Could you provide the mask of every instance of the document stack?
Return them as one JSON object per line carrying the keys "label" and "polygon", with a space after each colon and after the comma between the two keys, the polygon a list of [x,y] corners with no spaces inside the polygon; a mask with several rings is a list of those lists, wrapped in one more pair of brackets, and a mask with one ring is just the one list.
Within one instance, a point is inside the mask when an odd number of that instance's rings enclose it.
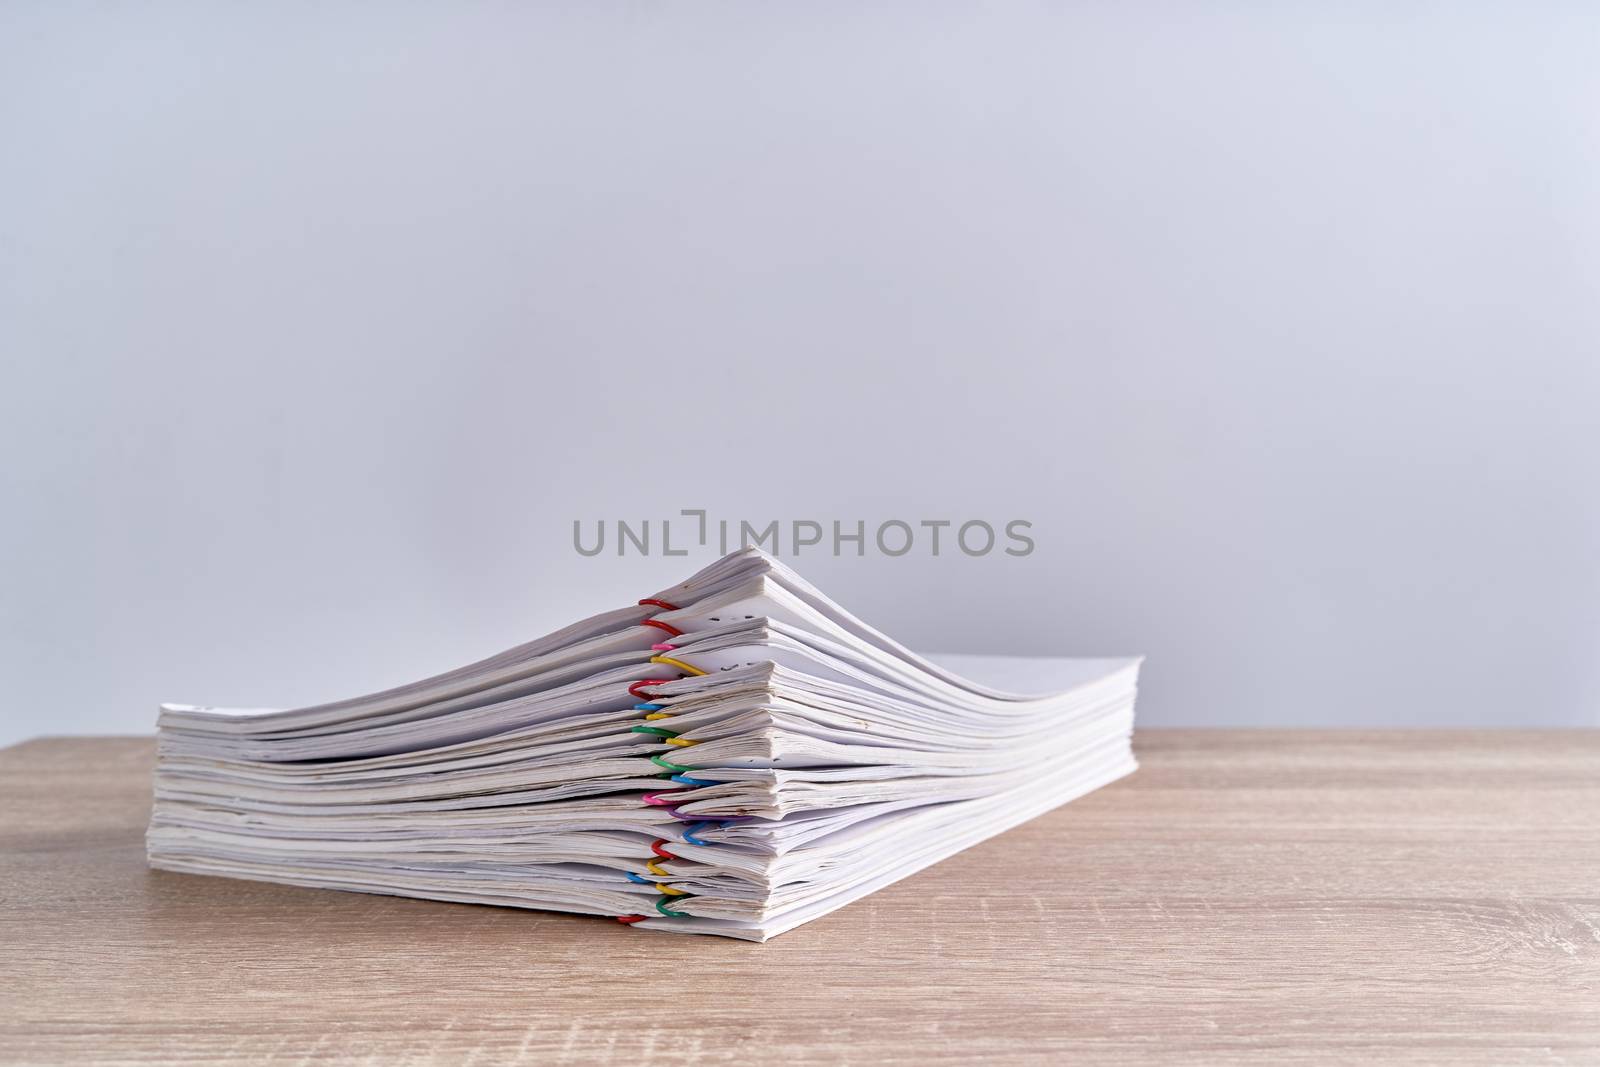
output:
{"label": "document stack", "polygon": [[[1138,660],[926,659],[858,620],[784,565],[754,549],[728,555],[678,585],[457,670],[371,695],[287,711],[163,705],[148,856],[159,869],[296,885],[605,916],[644,929],[766,941],[1134,771],[1130,745]],[[981,671],[1005,678],[999,689],[968,677]]]}

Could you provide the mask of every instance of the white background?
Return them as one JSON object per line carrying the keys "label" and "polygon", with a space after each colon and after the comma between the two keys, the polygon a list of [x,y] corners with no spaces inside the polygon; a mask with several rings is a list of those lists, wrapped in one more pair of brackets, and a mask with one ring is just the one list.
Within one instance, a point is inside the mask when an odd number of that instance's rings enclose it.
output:
{"label": "white background", "polygon": [[866,618],[922,649],[1052,654],[1146,652],[1145,724],[1600,724],[1600,62],[1600,8],[1582,3],[623,4],[85,4],[40,0],[0,5],[1,679],[0,742],[44,732],[148,731],[157,700],[283,705],[362,692],[445,668],[667,585],[708,559],[578,557],[571,521],[659,518],[693,506],[733,519],[1029,519],[1038,548],[1030,557],[799,558],[800,570]]}

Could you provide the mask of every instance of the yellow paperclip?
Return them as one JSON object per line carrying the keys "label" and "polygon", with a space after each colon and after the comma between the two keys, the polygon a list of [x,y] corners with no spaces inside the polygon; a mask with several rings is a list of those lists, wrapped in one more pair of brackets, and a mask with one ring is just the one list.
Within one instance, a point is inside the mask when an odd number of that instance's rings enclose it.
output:
{"label": "yellow paperclip", "polygon": [[708,674],[709,672],[677,659],[665,656],[653,656],[649,662],[671,665],[680,669],[694,676],[703,676]]}

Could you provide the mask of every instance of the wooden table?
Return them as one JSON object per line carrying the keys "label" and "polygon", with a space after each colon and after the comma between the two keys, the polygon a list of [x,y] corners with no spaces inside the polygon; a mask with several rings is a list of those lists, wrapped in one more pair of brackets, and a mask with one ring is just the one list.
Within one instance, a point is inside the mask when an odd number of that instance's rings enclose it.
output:
{"label": "wooden table", "polygon": [[1051,1062],[1081,1064],[1600,1063],[1600,732],[1286,732],[1149,730],[1138,735],[1143,769],[1134,776],[766,945],[652,934],[604,920],[255,884],[147,871],[141,847],[153,746],[147,739],[43,739],[0,751],[0,1059],[10,1062],[357,1061],[393,1065],[521,1059],[542,1064]]}

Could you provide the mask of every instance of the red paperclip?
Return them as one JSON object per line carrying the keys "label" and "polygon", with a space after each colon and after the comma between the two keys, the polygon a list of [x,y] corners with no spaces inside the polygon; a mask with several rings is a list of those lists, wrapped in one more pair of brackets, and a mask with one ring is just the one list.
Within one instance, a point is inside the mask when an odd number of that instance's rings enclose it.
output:
{"label": "red paperclip", "polygon": [[629,694],[642,701],[648,701],[652,699],[651,695],[640,691],[640,687],[651,685],[665,684],[672,679],[651,678],[638,681],[629,685],[627,690]]}

